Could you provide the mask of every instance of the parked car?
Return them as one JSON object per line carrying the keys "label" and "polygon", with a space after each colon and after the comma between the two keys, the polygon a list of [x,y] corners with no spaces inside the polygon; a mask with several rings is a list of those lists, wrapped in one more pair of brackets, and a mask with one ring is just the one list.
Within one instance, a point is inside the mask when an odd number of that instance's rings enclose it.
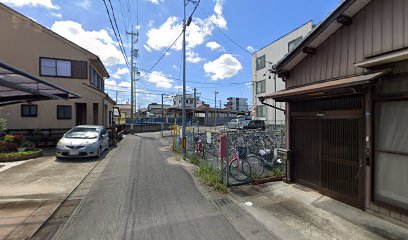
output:
{"label": "parked car", "polygon": [[242,128],[248,124],[248,121],[242,118],[243,119],[239,118],[240,119],[236,118],[238,119],[233,119],[231,120],[226,124],[227,128],[232,129],[244,129]]}
{"label": "parked car", "polygon": [[252,120],[247,124],[249,125],[242,127],[245,129],[260,129],[265,130],[265,121],[261,120]]}
{"label": "parked car", "polygon": [[64,135],[59,141],[56,147],[56,154],[57,158],[72,157],[90,157],[95,156],[99,158],[104,150],[109,148],[109,141],[108,132],[106,128],[102,126],[90,125],[81,125],[73,128],[66,133]]}

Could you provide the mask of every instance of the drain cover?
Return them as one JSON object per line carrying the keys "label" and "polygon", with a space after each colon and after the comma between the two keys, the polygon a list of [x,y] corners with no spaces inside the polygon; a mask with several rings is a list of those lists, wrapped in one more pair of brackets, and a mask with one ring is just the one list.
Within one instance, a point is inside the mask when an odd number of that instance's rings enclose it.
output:
{"label": "drain cover", "polygon": [[232,201],[228,198],[223,198],[219,199],[216,199],[212,201],[219,207],[221,207],[228,204],[232,203]]}

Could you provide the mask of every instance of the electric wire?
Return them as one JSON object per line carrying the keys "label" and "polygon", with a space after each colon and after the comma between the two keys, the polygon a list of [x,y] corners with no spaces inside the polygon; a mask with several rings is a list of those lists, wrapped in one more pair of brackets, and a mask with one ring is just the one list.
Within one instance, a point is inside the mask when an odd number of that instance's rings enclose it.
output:
{"label": "electric wire", "polygon": [[209,15],[201,6],[200,9],[207,18],[218,30],[219,31],[229,40],[241,49],[252,56],[252,53],[242,46],[235,41],[230,37],[223,31],[219,27],[219,26],[212,21],[210,16]]}
{"label": "electric wire", "polygon": [[115,30],[114,24],[113,24],[109,10],[105,0],[103,0],[105,6],[109,19],[111,26],[119,46],[126,63],[126,64],[130,69],[126,53],[124,52],[123,48],[120,44],[120,43],[119,39]]}

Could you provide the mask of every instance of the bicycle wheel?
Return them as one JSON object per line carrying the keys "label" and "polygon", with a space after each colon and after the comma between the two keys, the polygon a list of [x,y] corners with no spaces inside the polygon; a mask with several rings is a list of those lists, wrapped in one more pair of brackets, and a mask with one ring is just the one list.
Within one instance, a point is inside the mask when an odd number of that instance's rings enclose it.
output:
{"label": "bicycle wheel", "polygon": [[236,180],[240,182],[244,182],[248,180],[251,176],[251,167],[249,163],[245,160],[241,160],[241,164],[240,167],[236,159],[229,164],[229,172],[232,177]]}
{"label": "bicycle wheel", "polygon": [[255,179],[262,177],[265,169],[263,165],[263,161],[258,156],[251,154],[249,155],[248,155],[246,159],[250,165],[251,167],[251,177]]}

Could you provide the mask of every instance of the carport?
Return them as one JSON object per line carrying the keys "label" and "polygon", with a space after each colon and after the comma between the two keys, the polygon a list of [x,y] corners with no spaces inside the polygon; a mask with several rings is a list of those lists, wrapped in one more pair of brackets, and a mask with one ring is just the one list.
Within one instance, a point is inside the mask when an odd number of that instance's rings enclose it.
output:
{"label": "carport", "polygon": [[57,100],[66,99],[79,98],[80,96],[51,83],[36,77],[19,69],[0,61],[0,106],[26,102],[40,101],[45,100]]}

